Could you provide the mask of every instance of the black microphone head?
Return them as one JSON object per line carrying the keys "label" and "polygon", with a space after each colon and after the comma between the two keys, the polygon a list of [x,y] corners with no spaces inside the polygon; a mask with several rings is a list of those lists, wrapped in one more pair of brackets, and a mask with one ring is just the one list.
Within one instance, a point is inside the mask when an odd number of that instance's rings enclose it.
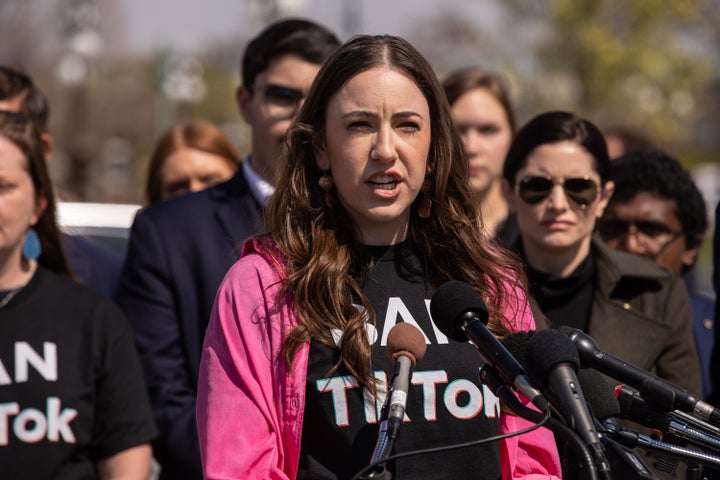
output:
{"label": "black microphone head", "polygon": [[521,331],[519,332],[512,333],[504,337],[501,341],[503,345],[518,362],[523,368],[527,370],[527,346],[530,338],[536,331]]}
{"label": "black microphone head", "polygon": [[555,329],[538,330],[530,338],[528,342],[526,357],[527,357],[527,370],[529,374],[537,380],[545,379],[547,374],[557,365],[563,363],[570,364],[576,372],[579,368],[579,361],[577,349],[571,340],[563,333]]}
{"label": "black microphone head", "polygon": [[417,327],[405,322],[396,323],[390,330],[387,339],[387,353],[391,360],[395,361],[399,355],[404,355],[410,359],[413,367],[422,359],[426,351],[427,346],[423,335]]}
{"label": "black microphone head", "polygon": [[432,297],[430,307],[431,316],[434,323],[444,335],[457,341],[468,341],[465,335],[458,327],[458,318],[469,312],[473,312],[486,325],[488,321],[489,314],[481,295],[465,282],[453,280],[445,283],[438,288]]}
{"label": "black microphone head", "polygon": [[602,421],[608,418],[621,416],[621,409],[618,400],[615,395],[615,389],[618,385],[618,382],[592,368],[583,368],[578,371],[577,376],[585,398],[591,409],[594,416]]}
{"label": "black microphone head", "polygon": [[567,326],[562,326],[557,329],[567,336],[573,343],[578,353],[579,358],[581,358],[585,366],[592,366],[595,360],[602,352],[596,342],[591,336],[579,329]]}

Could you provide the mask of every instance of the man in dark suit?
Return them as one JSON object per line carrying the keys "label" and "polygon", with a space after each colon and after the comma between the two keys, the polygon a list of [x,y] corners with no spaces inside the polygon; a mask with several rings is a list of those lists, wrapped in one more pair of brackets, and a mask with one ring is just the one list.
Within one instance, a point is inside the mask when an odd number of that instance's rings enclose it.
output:
{"label": "man in dark suit", "polygon": [[708,224],[705,203],[701,193],[690,175],[675,158],[656,150],[638,150],[626,153],[613,162],[615,190],[602,218],[598,223],[598,231],[608,245],[614,248],[647,257],[685,279],[693,315],[693,333],[701,369],[702,395],[707,398],[710,388],[710,356],[714,341],[713,322],[715,303],[713,299],[694,290],[690,284],[692,269],[696,262]]}
{"label": "man in dark suit", "polygon": [[242,85],[236,89],[236,100],[241,114],[252,130],[251,150],[232,179],[227,182],[205,190],[169,199],[139,212],[133,224],[120,288],[119,301],[133,326],[161,436],[155,445],[155,455],[161,465],[161,478],[202,478],[195,415],[195,402],[199,364],[203,339],[216,291],[229,267],[237,260],[242,243],[248,236],[262,232],[262,209],[272,195],[274,177],[280,161],[285,133],[296,114],[322,62],[340,44],[334,34],[317,24],[302,20],[285,20],[269,26],[248,44],[242,62]]}
{"label": "man in dark suit", "polygon": [[[123,260],[121,255],[109,248],[84,237],[62,233],[61,240],[65,256],[74,275],[79,281],[113,300],[117,293]],[[53,142],[48,130],[49,105],[45,97],[29,76],[15,69],[5,66],[0,66],[0,110],[25,112],[31,120],[40,130],[44,148],[45,158],[49,162],[52,155]]]}

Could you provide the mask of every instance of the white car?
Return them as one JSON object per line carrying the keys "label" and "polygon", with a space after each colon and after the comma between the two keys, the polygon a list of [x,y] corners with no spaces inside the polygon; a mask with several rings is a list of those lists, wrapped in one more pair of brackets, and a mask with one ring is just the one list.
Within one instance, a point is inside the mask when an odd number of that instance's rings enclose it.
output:
{"label": "white car", "polygon": [[83,236],[113,249],[121,254],[125,253],[126,245],[131,225],[140,206],[133,204],[114,204],[75,202],[58,202],[57,209],[58,222],[61,230],[69,234]]}

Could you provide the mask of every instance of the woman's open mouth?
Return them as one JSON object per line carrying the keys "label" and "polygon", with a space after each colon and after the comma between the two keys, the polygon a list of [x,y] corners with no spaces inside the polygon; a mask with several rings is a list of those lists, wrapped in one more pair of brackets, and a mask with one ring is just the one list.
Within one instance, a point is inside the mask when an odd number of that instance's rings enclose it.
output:
{"label": "woman's open mouth", "polygon": [[381,175],[376,177],[375,177],[367,182],[372,186],[379,189],[386,190],[393,190],[400,181],[388,175]]}

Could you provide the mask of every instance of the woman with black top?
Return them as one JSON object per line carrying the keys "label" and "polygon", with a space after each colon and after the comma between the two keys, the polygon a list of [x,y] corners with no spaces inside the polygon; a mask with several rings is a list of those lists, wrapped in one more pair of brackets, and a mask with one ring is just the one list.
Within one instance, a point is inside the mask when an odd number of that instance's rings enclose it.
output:
{"label": "woman with black top", "polygon": [[[396,453],[483,439],[529,426],[528,422],[500,411],[496,398],[478,380],[479,357],[472,344],[450,340],[434,326],[427,307],[436,287],[452,279],[463,280],[482,294],[490,311],[489,329],[497,336],[535,327],[517,265],[481,234],[479,214],[471,199],[467,179],[468,168],[446,99],[430,65],[408,42],[393,36],[358,36],[339,48],[323,65],[288,136],[288,152],[266,220],[270,235],[246,241],[243,255],[227,275],[219,291],[206,335],[200,371],[197,417],[205,478],[280,478],[347,479],[369,463],[378,435],[378,420],[393,365],[386,353],[387,332],[398,322],[407,322],[420,329],[428,349],[413,373],[407,400],[407,417],[395,446]],[[467,448],[397,460],[388,466],[396,479],[483,478],[557,478],[560,474],[557,451],[550,432],[542,427],[527,434]]]}
{"label": "woman with black top", "polygon": [[55,202],[44,156],[40,133],[24,114],[1,111],[0,116],[0,413],[0,477],[17,479],[98,479],[121,478],[145,480],[150,474],[151,450],[150,443],[156,432],[139,361],[128,324],[117,307],[104,297],[73,280],[62,252],[55,216]]}
{"label": "woman with black top", "polygon": [[484,229],[489,236],[497,238],[505,245],[511,244],[519,234],[515,220],[509,216],[509,209],[502,190],[502,174],[505,157],[517,128],[516,118],[511,99],[509,85],[506,79],[498,73],[490,72],[478,67],[468,67],[451,72],[442,84],[444,90],[450,104],[454,121],[462,140],[466,158],[469,163],[469,178],[471,193],[481,211]]}
{"label": "woman with black top", "polygon": [[504,165],[504,188],[511,210],[517,217],[521,235],[514,248],[526,262],[532,294],[553,328],[565,325],[582,329],[595,339],[602,349],[693,392],[700,392],[699,367],[693,339],[692,316],[685,286],[673,274],[645,258],[611,249],[593,234],[597,220],[602,215],[614,188],[611,178],[611,164],[602,134],[592,123],[569,112],[555,111],[538,115],[521,128],[512,144]]}

